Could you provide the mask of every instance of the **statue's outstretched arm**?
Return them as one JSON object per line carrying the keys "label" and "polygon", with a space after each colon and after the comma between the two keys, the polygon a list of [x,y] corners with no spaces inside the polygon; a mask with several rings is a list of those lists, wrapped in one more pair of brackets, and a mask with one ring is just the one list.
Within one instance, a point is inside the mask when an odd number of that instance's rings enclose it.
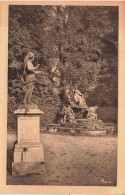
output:
{"label": "statue's outstretched arm", "polygon": [[28,70],[32,71],[36,70],[39,66],[41,64],[38,64],[35,68],[31,62],[28,62],[27,66]]}

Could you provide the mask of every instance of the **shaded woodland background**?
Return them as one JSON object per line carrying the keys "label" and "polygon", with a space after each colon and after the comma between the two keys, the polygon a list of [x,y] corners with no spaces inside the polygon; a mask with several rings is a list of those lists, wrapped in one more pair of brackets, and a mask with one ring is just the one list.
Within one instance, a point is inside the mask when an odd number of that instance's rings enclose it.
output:
{"label": "shaded woodland background", "polygon": [[61,94],[67,85],[73,87],[77,85],[86,98],[87,106],[98,106],[97,112],[98,114],[98,118],[103,120],[105,123],[111,121],[117,123],[118,91],[118,7],[96,6],[45,6],[11,5],[9,8],[9,26],[8,57],[8,126],[15,129],[15,119],[13,112],[22,102],[24,94],[23,87],[23,83],[21,83],[21,76],[23,72],[24,62],[23,64],[24,58],[29,51],[35,52],[35,60],[34,64],[40,63],[40,68],[44,73],[37,75],[37,79],[33,93],[32,101],[39,106],[40,109],[44,111],[44,115],[42,116],[41,123],[43,126],[51,123],[57,122],[57,116],[62,104]]}

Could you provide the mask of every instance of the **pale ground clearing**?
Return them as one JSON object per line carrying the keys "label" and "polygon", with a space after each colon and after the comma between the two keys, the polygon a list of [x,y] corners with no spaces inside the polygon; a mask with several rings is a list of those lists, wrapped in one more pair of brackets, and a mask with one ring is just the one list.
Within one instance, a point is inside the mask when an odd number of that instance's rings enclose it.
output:
{"label": "pale ground clearing", "polygon": [[10,185],[59,185],[84,186],[99,186],[110,185],[112,186],[117,185],[117,137],[114,136],[106,137],[77,136],[52,134],[41,134],[41,143],[43,143],[45,158],[45,165],[46,169],[45,173],[40,174],[36,173],[37,174],[31,174],[24,176],[16,177],[12,177],[11,172],[11,168],[13,149],[14,142],[16,141],[16,134],[12,132],[9,132],[8,137],[8,163],[7,180],[7,184]]}

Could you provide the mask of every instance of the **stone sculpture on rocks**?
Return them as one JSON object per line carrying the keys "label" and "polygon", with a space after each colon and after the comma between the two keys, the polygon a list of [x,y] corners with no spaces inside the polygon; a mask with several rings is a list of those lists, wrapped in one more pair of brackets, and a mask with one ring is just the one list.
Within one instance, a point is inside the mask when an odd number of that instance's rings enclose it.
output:
{"label": "stone sculpture on rocks", "polygon": [[67,122],[75,123],[76,122],[73,110],[70,108],[70,105],[66,105],[68,106],[64,106],[62,112],[63,117],[63,121],[64,123]]}
{"label": "stone sculpture on rocks", "polygon": [[97,119],[97,114],[95,112],[97,108],[97,106],[93,107],[88,108],[88,112],[87,117],[89,119]]}
{"label": "stone sculpture on rocks", "polygon": [[78,89],[78,87],[75,87],[77,88],[73,90],[74,98],[75,104],[79,107],[87,108],[87,107],[84,96]]}

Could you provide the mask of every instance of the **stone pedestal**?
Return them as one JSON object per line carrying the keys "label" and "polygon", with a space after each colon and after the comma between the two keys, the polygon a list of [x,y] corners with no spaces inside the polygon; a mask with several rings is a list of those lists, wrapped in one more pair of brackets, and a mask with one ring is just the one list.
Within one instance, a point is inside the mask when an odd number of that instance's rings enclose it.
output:
{"label": "stone pedestal", "polygon": [[44,170],[44,166],[43,165],[45,161],[44,160],[44,153],[42,144],[40,142],[40,117],[43,112],[38,109],[36,105],[36,107],[31,106],[27,107],[23,107],[15,111],[14,113],[17,117],[17,142],[15,145],[13,158],[12,169],[12,175],[24,175],[28,173],[40,172]]}

